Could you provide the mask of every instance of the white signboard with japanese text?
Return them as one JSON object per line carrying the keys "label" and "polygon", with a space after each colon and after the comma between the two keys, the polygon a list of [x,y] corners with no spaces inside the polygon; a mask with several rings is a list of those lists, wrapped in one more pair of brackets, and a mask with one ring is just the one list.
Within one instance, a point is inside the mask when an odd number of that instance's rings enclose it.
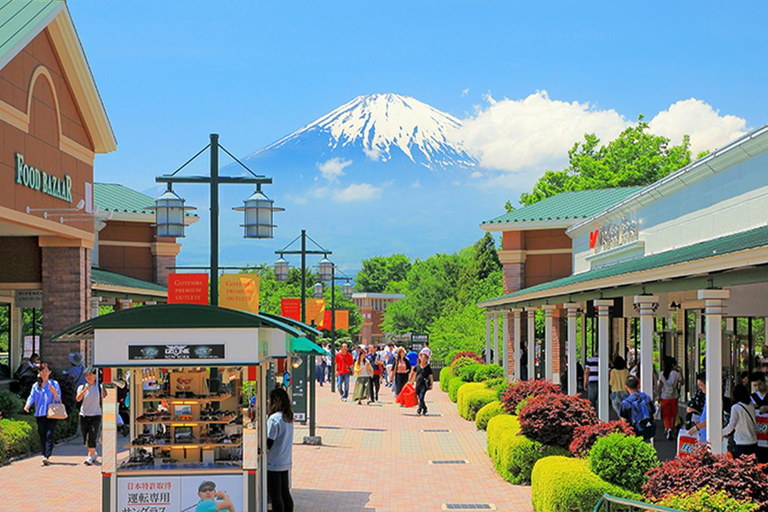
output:
{"label": "white signboard with japanese text", "polygon": [[117,511],[122,512],[212,512],[223,509],[218,505],[225,505],[224,510],[232,510],[239,512],[244,511],[243,494],[243,475],[211,475],[159,476],[131,477],[119,476],[117,482]]}

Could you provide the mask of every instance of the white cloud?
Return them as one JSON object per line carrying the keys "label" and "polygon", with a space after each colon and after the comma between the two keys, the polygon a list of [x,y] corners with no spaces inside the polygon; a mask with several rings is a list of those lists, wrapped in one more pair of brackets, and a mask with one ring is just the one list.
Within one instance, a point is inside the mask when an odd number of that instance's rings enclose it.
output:
{"label": "white cloud", "polygon": [[720,112],[705,102],[694,98],[674,102],[669,108],[658,113],[649,123],[650,131],[670,138],[672,144],[678,144],[682,141],[683,135],[690,135],[691,153],[694,159],[701,151],[708,150],[712,151],[739,137],[745,133],[747,129],[745,119],[732,115],[720,115]]}
{"label": "white cloud", "polygon": [[318,163],[317,166],[323,177],[330,182],[336,181],[345,174],[344,169],[352,164],[352,161],[340,158],[333,158],[322,163]]}
{"label": "white cloud", "polygon": [[411,188],[420,188],[421,186],[421,184],[419,180],[415,180],[411,185],[410,184]]}
{"label": "white cloud", "polygon": [[464,88],[461,93],[461,97],[465,97],[469,92],[469,88]]}
{"label": "white cloud", "polygon": [[372,148],[363,148],[363,150],[365,154],[369,159],[373,161],[377,161],[381,155],[381,151],[379,149],[375,147],[370,147]]}
{"label": "white cloud", "polygon": [[522,179],[516,186],[525,188],[542,174],[545,169],[561,169],[567,161],[567,153],[576,141],[582,140],[585,133],[595,133],[603,140],[611,140],[630,124],[622,115],[613,110],[599,110],[588,103],[570,102],[550,99],[546,91],[539,91],[521,100],[496,100],[488,94],[486,107],[478,107],[476,115],[465,120],[460,134],[468,151],[476,156],[483,167],[516,172]]}
{"label": "white cloud", "polygon": [[381,188],[375,186],[367,183],[361,183],[359,184],[352,184],[347,187],[334,192],[334,200],[338,202],[346,202],[368,200],[377,199],[381,193]]}
{"label": "white cloud", "polygon": [[471,173],[470,177],[475,179],[480,178],[483,176],[483,173],[479,171],[475,171]]}

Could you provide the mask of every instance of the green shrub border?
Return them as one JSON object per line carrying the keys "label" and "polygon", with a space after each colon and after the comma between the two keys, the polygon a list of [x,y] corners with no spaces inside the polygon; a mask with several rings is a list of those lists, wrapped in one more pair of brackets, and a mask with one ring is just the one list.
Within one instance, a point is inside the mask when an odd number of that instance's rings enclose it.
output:
{"label": "green shrub border", "polygon": [[475,420],[476,428],[480,430],[487,430],[487,425],[490,419],[496,416],[504,413],[500,400],[495,400],[480,408],[476,415]]}

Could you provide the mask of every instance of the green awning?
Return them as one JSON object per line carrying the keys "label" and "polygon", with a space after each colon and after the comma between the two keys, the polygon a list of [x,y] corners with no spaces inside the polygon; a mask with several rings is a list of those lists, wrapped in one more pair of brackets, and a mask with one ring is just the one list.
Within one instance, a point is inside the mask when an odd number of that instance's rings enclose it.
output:
{"label": "green awning", "polygon": [[317,336],[322,336],[322,332],[316,328],[291,318],[273,314],[264,312],[265,311],[259,311],[259,315],[268,318],[274,319],[291,326],[292,327],[300,330],[306,334]]}
{"label": "green awning", "polygon": [[289,351],[292,352],[305,355],[328,355],[328,353],[321,347],[305,337],[290,337],[289,344]]}

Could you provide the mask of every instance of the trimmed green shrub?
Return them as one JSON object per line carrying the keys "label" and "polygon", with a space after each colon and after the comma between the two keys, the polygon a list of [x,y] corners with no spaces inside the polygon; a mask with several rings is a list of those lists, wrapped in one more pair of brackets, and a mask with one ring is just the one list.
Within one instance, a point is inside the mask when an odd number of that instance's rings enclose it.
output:
{"label": "trimmed green shrub", "polygon": [[457,403],[460,416],[467,420],[474,421],[476,415],[480,408],[495,400],[495,392],[487,388],[481,383],[472,383],[461,388],[458,393]]}
{"label": "trimmed green shrub", "polygon": [[487,425],[490,419],[496,416],[504,413],[501,404],[497,399],[479,409],[475,417],[476,428],[480,430],[487,430]]}
{"label": "trimmed green shrub", "polygon": [[531,474],[532,492],[532,502],[534,509],[538,512],[591,512],[603,494],[609,494],[613,496],[642,501],[642,497],[605,481],[590,471],[587,460],[558,456],[542,458],[536,463]]}
{"label": "trimmed green shrub", "polygon": [[657,504],[667,507],[688,512],[752,512],[759,509],[759,505],[753,502],[747,500],[741,501],[731,497],[723,490],[716,493],[711,492],[707,486],[691,494],[683,495],[669,495]]}
{"label": "trimmed green shrub", "polygon": [[21,414],[24,406],[24,400],[23,400],[15,394],[7,390],[2,390],[0,393],[0,411],[5,418],[20,414]]}
{"label": "trimmed green shrub", "polygon": [[647,479],[646,472],[659,464],[655,449],[641,438],[633,435],[615,433],[598,439],[592,447],[589,453],[590,469],[597,475],[608,482],[620,486],[633,492],[639,492]]}
{"label": "trimmed green shrub", "polygon": [[467,366],[477,364],[481,364],[477,360],[471,357],[459,357],[451,363],[451,369],[455,375],[460,376],[461,369]]}
{"label": "trimmed green shrub", "polygon": [[2,419],[0,422],[0,462],[29,452],[39,446],[39,442],[37,442],[37,433],[28,422],[9,419]]}
{"label": "trimmed green shrub", "polygon": [[475,382],[475,375],[477,371],[481,369],[484,365],[477,363],[464,366],[458,370],[457,376],[465,382]]}
{"label": "trimmed green shrub", "polygon": [[482,365],[479,369],[476,370],[474,377],[474,382],[481,382],[489,380],[489,379],[502,378],[504,377],[504,372],[503,368],[497,364],[490,364],[486,365]]}
{"label": "trimmed green shrub", "polygon": [[499,386],[506,386],[507,384],[505,377],[496,377],[494,378],[486,379],[484,382],[487,388],[495,389]]}
{"label": "trimmed green shrub", "polygon": [[467,383],[463,381],[459,378],[453,378],[449,383],[448,388],[448,392],[450,400],[455,403],[457,402],[458,396],[457,396],[459,388],[467,384]]}
{"label": "trimmed green shrub", "polygon": [[508,415],[497,415],[488,421],[488,451],[500,476],[505,480],[514,484],[524,484],[530,482],[531,474],[534,466],[539,459],[550,456],[557,455],[568,456],[568,451],[562,448],[550,446],[546,447],[521,435],[519,429],[519,423],[516,417]]}
{"label": "trimmed green shrub", "polygon": [[473,359],[477,362],[480,363],[484,362],[480,355],[475,352],[457,349],[455,349],[450,351],[444,361],[446,365],[451,365],[457,359],[463,357],[468,357]]}
{"label": "trimmed green shrub", "polygon": [[440,389],[444,392],[448,392],[448,387],[451,380],[455,378],[455,376],[452,371],[450,367],[443,367],[440,371],[439,378]]}

